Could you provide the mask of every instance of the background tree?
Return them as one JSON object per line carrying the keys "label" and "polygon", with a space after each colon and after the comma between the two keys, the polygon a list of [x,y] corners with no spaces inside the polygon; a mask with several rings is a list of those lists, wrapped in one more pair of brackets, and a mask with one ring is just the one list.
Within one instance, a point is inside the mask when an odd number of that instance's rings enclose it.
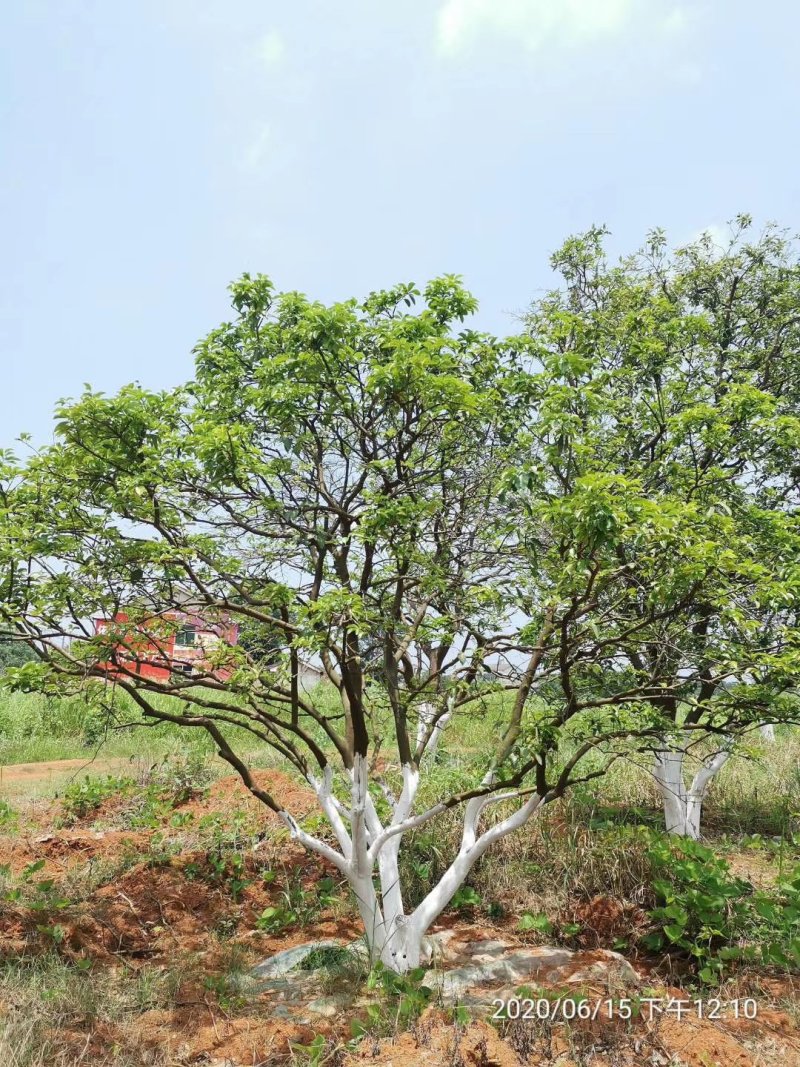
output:
{"label": "background tree", "polygon": [[34,659],[34,654],[26,643],[17,641],[10,637],[0,637],[0,674],[10,667],[19,666]]}
{"label": "background tree", "polygon": [[514,483],[527,499],[530,567],[552,576],[554,591],[572,605],[562,624],[561,689],[551,722],[559,723],[599,692],[618,720],[650,721],[657,741],[647,740],[670,832],[698,836],[703,796],[737,741],[763,723],[796,719],[798,666],[800,418],[800,277],[795,246],[773,228],[749,244],[749,218],[735,222],[727,248],[718,248],[707,237],[669,256],[662,233],[654,232],[641,254],[610,265],[600,229],[568,242],[553,259],[566,284],[533,307],[527,320],[539,369],[534,386],[537,414],[529,429],[531,461]]}

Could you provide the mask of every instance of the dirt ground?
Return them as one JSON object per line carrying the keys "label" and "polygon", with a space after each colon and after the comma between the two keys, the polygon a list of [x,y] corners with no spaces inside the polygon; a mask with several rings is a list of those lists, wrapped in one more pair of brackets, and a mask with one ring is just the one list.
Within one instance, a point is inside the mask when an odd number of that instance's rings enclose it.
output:
{"label": "dirt ground", "polygon": [[[288,1063],[388,1067],[517,1067],[521,1064],[612,1067],[682,1064],[704,1067],[800,1067],[800,1030],[784,1008],[797,992],[790,981],[773,979],[757,986],[758,1019],[735,1019],[729,1010],[718,1020],[664,1016],[627,1022],[602,1017],[584,1022],[468,1020],[435,1004],[399,1033],[385,1019],[370,1030],[363,991],[353,994],[349,1006],[310,1016],[307,1003],[321,995],[309,984],[308,1002],[289,1003],[280,993],[246,984],[250,967],[275,953],[308,941],[332,938],[348,943],[360,935],[358,919],[342,891],[329,892],[333,872],[291,842],[277,819],[250,797],[237,777],[231,776],[157,814],[152,825],[128,827],[132,798],[111,796],[83,819],[67,818],[60,798],[19,808],[19,824],[0,836],[0,865],[6,865],[8,884],[23,886],[22,893],[0,899],[0,955],[5,961],[27,959],[50,951],[80,966],[75,981],[103,984],[122,977],[171,981],[169,999],[143,1008],[135,1018],[108,1019],[89,1013],[65,1023],[58,1037],[63,1048],[75,1047],[74,1064],[115,1064],[113,1049],[137,1047],[141,1064],[230,1067]],[[4,768],[1,794],[14,799],[14,783],[48,782],[75,774],[82,761]],[[623,917],[614,902],[604,898],[583,906],[581,921],[595,931],[596,944],[614,935]],[[451,913],[440,924],[464,937],[515,937],[509,922],[471,921]],[[260,784],[289,796],[287,804],[301,814],[314,812],[313,797],[276,771],[260,771]],[[247,842],[234,866],[228,849],[231,824],[240,825]],[[661,985],[646,991],[661,999],[688,994]],[[601,1000],[609,991],[599,986],[580,990],[587,998]],[[271,925],[259,920],[267,908],[286,918]],[[315,1060],[314,1041],[321,1034],[330,1044]],[[366,1037],[353,1041],[353,1023],[367,1026]],[[0,1018],[15,1006],[0,1000]],[[646,967],[639,967],[645,986],[649,980]],[[757,996],[743,986],[739,996]]]}
{"label": "dirt ground", "polygon": [[0,797],[9,798],[13,796],[49,793],[74,778],[89,774],[93,775],[116,772],[129,763],[125,759],[70,759],[63,760],[0,766]]}

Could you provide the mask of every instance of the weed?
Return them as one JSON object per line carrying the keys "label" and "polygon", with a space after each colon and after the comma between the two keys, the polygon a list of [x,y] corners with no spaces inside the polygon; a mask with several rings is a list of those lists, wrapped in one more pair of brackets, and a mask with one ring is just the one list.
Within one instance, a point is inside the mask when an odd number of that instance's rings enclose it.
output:
{"label": "weed", "polygon": [[221,961],[221,971],[214,975],[206,975],[203,979],[203,988],[214,994],[221,1009],[226,1013],[234,1014],[241,1011],[246,1005],[255,988],[255,984],[248,968],[246,958],[239,946],[228,946]]}
{"label": "weed", "polygon": [[66,907],[71,903],[63,894],[53,878],[35,880],[34,876],[45,867],[45,859],[40,859],[26,866],[15,882],[10,875],[10,868],[6,865],[0,867],[4,882],[2,898],[11,903],[18,903],[35,912],[46,912],[57,911]]}
{"label": "weed", "polygon": [[64,791],[63,808],[67,824],[83,819],[101,808],[103,804],[109,797],[129,794],[135,784],[131,778],[124,778],[108,775],[102,778],[90,778],[87,774],[83,781],[70,784]]}
{"label": "weed", "polygon": [[350,965],[354,957],[354,953],[346,947],[329,947],[315,949],[306,956],[299,965],[301,970],[308,971],[315,971],[322,970],[337,971]]}
{"label": "weed", "polygon": [[[4,1007],[0,1020],[0,1062],[6,1067],[46,1067],[90,1062],[95,1067],[138,1067],[145,1062],[155,1067],[165,1067],[171,1060],[166,1050],[160,1052],[146,1046],[137,1025],[136,1014],[151,1007],[171,1005],[177,987],[175,977],[162,972],[146,971],[135,974],[127,970],[94,972],[87,960],[73,965],[53,953],[15,962],[0,962],[0,994]],[[106,1038],[102,1048],[89,1047],[91,1034],[101,1028]]]}
{"label": "weed", "polygon": [[207,990],[214,993],[221,1009],[227,1013],[234,1013],[240,1011],[245,1006],[247,999],[241,992],[238,981],[227,975],[216,976],[212,975],[203,978],[203,987]]}
{"label": "weed", "polygon": [[239,902],[244,889],[252,883],[252,879],[246,877],[246,865],[244,856],[237,852],[224,852],[218,848],[206,853],[202,861],[192,861],[186,864],[183,869],[187,877],[192,878],[203,877],[212,884],[220,886],[228,890],[235,902]]}
{"label": "weed", "polygon": [[263,910],[256,923],[258,929],[277,934],[298,923],[298,915],[287,906],[278,905],[269,906]]}
{"label": "weed", "polygon": [[481,904],[481,898],[474,888],[470,886],[461,886],[453,896],[451,901],[451,905],[454,909],[464,911],[470,911]]}
{"label": "weed", "polygon": [[553,924],[545,914],[532,914],[527,912],[522,914],[518,922],[517,927],[521,932],[527,932],[534,931],[548,934],[552,932],[553,928]]}
{"label": "weed", "polygon": [[657,927],[642,940],[648,949],[680,954],[691,960],[701,981],[707,983],[718,982],[729,965],[739,961],[757,961],[763,964],[791,969],[800,969],[800,870],[779,882],[772,892],[755,892],[750,883],[732,876],[726,861],[696,841],[654,837],[649,853],[656,875],[652,885],[660,903],[649,913]]}
{"label": "weed", "polygon": [[295,1063],[304,1067],[323,1067],[335,1053],[331,1050],[327,1041],[322,1035],[316,1035],[310,1043],[306,1044],[291,1042],[290,1047]]}
{"label": "weed", "polygon": [[164,801],[175,807],[201,795],[212,780],[213,774],[206,755],[197,751],[182,757],[167,757],[151,771],[151,783]]}
{"label": "weed", "polygon": [[71,865],[60,876],[60,884],[64,896],[75,902],[87,900],[98,888],[108,884],[142,861],[142,853],[133,842],[123,841],[119,852],[108,855],[94,855],[84,864]]}
{"label": "weed", "polygon": [[7,801],[0,799],[0,829],[7,833],[15,831],[18,826],[18,814]]}
{"label": "weed", "polygon": [[360,1036],[368,1031],[372,1033],[390,1033],[408,1028],[422,1013],[433,995],[433,990],[422,983],[427,970],[421,966],[401,976],[389,970],[382,964],[377,962],[368,976],[367,989],[380,991],[380,1001],[367,1005],[367,1025],[357,1022],[353,1024],[353,1036]]}
{"label": "weed", "polygon": [[227,941],[235,935],[238,929],[239,919],[236,914],[228,913],[223,913],[216,921],[213,928],[214,935],[221,941]]}

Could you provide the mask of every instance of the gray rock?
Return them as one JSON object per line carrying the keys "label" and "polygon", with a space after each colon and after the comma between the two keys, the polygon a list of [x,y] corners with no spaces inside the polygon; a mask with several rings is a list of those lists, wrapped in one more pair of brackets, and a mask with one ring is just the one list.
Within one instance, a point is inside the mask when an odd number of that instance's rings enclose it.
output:
{"label": "gray rock", "polygon": [[317,998],[306,1005],[306,1010],[312,1014],[330,1018],[338,1016],[350,1004],[347,997],[331,995],[331,996]]}
{"label": "gray rock", "polygon": [[313,953],[321,951],[348,947],[343,942],[332,940],[321,940],[297,946],[276,954],[253,968],[252,974],[258,978],[274,978],[286,975],[299,970],[301,965],[306,958]]}
{"label": "gray rock", "polygon": [[[499,940],[460,941],[452,931],[443,931],[429,938],[433,966],[422,981],[445,1003],[459,1002],[474,1007],[488,1007],[494,998],[509,999],[521,985],[547,988],[591,985],[616,990],[637,988],[641,983],[633,967],[618,953],[605,950],[582,952],[543,946],[527,946]],[[321,940],[289,949],[266,960],[253,969],[252,975],[261,981],[261,989],[275,996],[274,1013],[298,1019],[301,1015],[331,1017],[343,1011],[351,999],[340,994],[323,995],[318,975],[301,967],[311,953],[344,948],[363,958],[367,955],[363,941],[348,944],[334,940]]]}
{"label": "gray rock", "polygon": [[424,983],[437,991],[444,1001],[468,999],[474,990],[500,985],[514,987],[525,985],[542,986],[597,984],[628,988],[640,984],[634,968],[618,953],[602,950],[590,954],[543,946],[521,946],[495,940],[456,943],[450,938],[440,938],[434,945],[434,958],[439,965],[425,976]]}

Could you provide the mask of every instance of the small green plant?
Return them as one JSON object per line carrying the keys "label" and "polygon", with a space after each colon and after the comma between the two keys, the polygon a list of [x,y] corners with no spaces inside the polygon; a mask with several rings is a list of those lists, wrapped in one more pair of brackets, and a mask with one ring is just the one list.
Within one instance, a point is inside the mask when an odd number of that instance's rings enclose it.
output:
{"label": "small green plant", "polygon": [[331,906],[336,903],[338,886],[334,879],[329,876],[323,876],[317,883],[316,888],[318,901],[321,908],[326,908]]}
{"label": "small green plant", "polygon": [[506,908],[500,901],[489,901],[486,906],[486,913],[489,918],[493,920],[503,919],[506,914]]}
{"label": "small green plant", "polygon": [[33,876],[45,867],[45,859],[40,859],[26,866],[15,883],[8,865],[0,865],[0,873],[5,885],[0,897],[11,903],[20,903],[32,911],[41,912],[58,911],[70,905],[71,901],[63,896],[54,879],[50,878],[35,881]]}
{"label": "small green plant", "polygon": [[8,832],[15,830],[18,824],[18,817],[17,813],[7,801],[0,799],[0,827],[3,831]]}
{"label": "small green plant", "polygon": [[420,967],[401,975],[389,970],[382,963],[377,963],[368,976],[367,989],[379,990],[382,995],[381,1001],[367,1005],[367,1025],[357,1022],[353,1024],[353,1036],[360,1036],[368,1031],[387,1032],[405,1029],[421,1015],[431,998],[433,989],[423,984],[426,968]]}
{"label": "small green plant", "polygon": [[66,935],[66,930],[61,924],[39,924],[37,927],[38,932],[51,941],[55,946],[59,945],[63,942]]}
{"label": "small green plant", "polygon": [[246,864],[243,855],[237,852],[226,852],[219,848],[206,853],[206,865],[193,861],[185,865],[184,871],[191,878],[203,876],[213,884],[219,885],[227,889],[235,902],[239,902],[244,889],[252,883],[252,879],[246,877]]}
{"label": "small green plant", "polygon": [[155,829],[169,822],[173,806],[171,802],[163,797],[159,788],[151,784],[141,793],[136,797],[127,815],[127,823],[130,827],[140,829]]}
{"label": "small green plant", "polygon": [[73,783],[66,787],[63,799],[63,809],[68,822],[80,820],[100,809],[105,800],[113,796],[129,794],[135,784],[132,779],[110,775],[100,778],[92,778],[87,775],[83,781]]}
{"label": "small green plant", "polygon": [[572,922],[567,922],[560,925],[559,932],[562,937],[568,938],[572,938],[578,935],[583,929],[580,923]]}
{"label": "small green plant", "polygon": [[323,1067],[332,1055],[325,1038],[321,1035],[316,1035],[308,1045],[295,1042],[290,1042],[290,1047],[295,1057],[295,1062],[302,1064],[306,1067]]}
{"label": "small green plant", "polygon": [[454,909],[461,910],[470,910],[481,905],[481,898],[474,888],[470,886],[463,886],[456,891],[452,898],[451,905]]}
{"label": "small green plant", "polygon": [[[285,880],[282,888],[279,893],[280,902],[265,909],[257,921],[257,927],[271,933],[277,933],[292,925],[305,925],[314,921],[319,915],[320,911],[329,906],[336,898],[337,883],[328,876],[319,879],[314,890],[306,889],[298,871],[284,869],[283,875]],[[261,876],[265,885],[276,885],[278,878],[278,873],[270,868],[262,872]]]}
{"label": "small green plant", "polygon": [[227,913],[221,915],[216,921],[213,927],[213,934],[221,941],[227,941],[234,936],[238,928],[238,918],[236,914]]}
{"label": "small green plant", "polygon": [[458,1027],[466,1027],[471,1020],[471,1015],[469,1009],[464,1005],[458,1004],[449,1009],[448,1013],[454,1025]]}
{"label": "small green plant", "polygon": [[518,930],[525,932],[534,931],[546,934],[552,933],[553,925],[545,914],[534,914],[526,912],[522,914],[517,925]]}
{"label": "small green plant", "polygon": [[279,933],[298,922],[298,917],[296,913],[287,907],[281,905],[269,906],[263,910],[256,923],[257,928],[272,933]]}
{"label": "small green plant", "polygon": [[207,976],[203,979],[203,985],[206,990],[214,993],[221,1009],[225,1012],[236,1012],[241,1010],[247,1002],[247,998],[242,993],[237,975],[231,974]]}

